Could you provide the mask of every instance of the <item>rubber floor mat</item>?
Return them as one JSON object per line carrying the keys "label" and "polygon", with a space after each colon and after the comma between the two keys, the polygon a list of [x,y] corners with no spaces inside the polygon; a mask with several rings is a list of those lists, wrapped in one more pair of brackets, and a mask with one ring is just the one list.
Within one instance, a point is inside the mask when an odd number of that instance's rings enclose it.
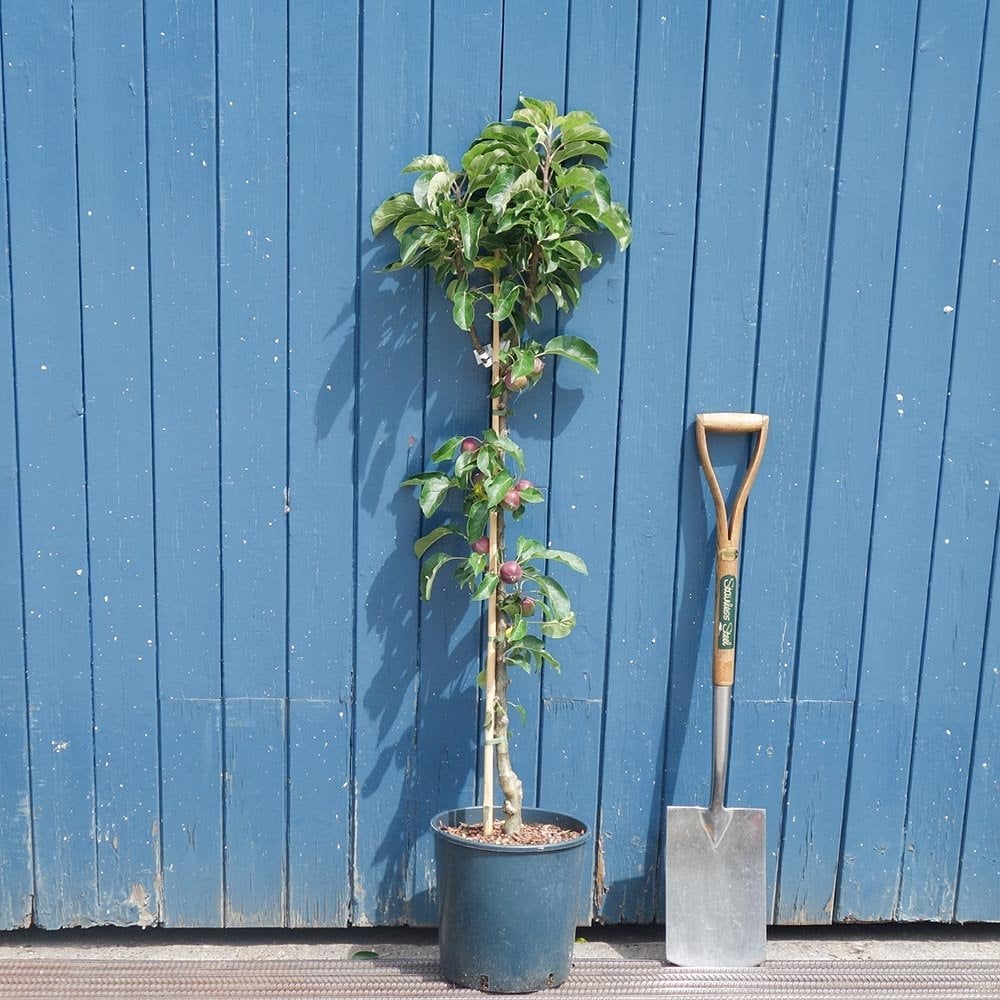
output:
{"label": "rubber floor mat", "polygon": [[[436,962],[423,960],[211,961],[49,960],[27,959],[0,962],[0,1000],[287,1000],[373,1000],[384,997],[423,1000],[484,996],[440,981]],[[701,970],[673,968],[654,961],[594,959],[575,962],[570,981],[550,995],[561,1000],[620,1000],[656,998],[738,998],[744,1000],[841,1000],[870,996],[883,1000],[989,1000],[1000,999],[1000,961],[850,961],[772,962],[753,970]]]}

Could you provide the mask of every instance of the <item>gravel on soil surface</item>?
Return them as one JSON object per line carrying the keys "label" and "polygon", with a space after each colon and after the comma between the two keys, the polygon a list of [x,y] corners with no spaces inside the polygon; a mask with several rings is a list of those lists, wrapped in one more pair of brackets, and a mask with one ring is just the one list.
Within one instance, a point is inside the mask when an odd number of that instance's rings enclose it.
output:
{"label": "gravel on soil surface", "polygon": [[467,839],[500,846],[542,846],[576,839],[582,834],[578,831],[565,829],[553,824],[524,824],[520,832],[511,835],[503,834],[502,825],[497,822],[492,833],[486,835],[482,824],[467,824],[463,823],[456,826],[441,828],[447,833]]}

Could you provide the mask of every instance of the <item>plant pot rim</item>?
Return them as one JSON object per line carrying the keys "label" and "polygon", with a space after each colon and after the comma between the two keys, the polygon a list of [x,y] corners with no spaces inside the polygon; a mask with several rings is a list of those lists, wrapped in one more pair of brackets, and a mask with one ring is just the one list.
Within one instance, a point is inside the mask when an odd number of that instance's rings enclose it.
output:
{"label": "plant pot rim", "polygon": [[588,825],[570,814],[535,808],[524,808],[522,812],[525,823],[542,822],[552,823],[570,829],[579,829],[579,836],[555,843],[535,845],[508,845],[487,843],[449,833],[442,828],[447,818],[456,812],[482,813],[482,806],[471,806],[444,810],[431,819],[430,824],[433,834],[441,839],[468,849],[490,853],[515,855],[520,854],[534,855],[572,849],[587,844],[591,838],[591,831]]}

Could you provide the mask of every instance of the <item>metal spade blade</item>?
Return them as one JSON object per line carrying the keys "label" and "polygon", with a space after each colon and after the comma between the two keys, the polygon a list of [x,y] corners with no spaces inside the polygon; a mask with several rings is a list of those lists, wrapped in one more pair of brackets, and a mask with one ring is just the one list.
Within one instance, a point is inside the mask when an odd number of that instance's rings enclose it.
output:
{"label": "metal spade blade", "polygon": [[708,819],[710,810],[692,807],[669,807],[667,812],[666,959],[676,965],[713,968],[755,966],[764,962],[766,946],[765,898],[765,812],[761,809],[724,809],[718,814],[723,829],[717,841]]}

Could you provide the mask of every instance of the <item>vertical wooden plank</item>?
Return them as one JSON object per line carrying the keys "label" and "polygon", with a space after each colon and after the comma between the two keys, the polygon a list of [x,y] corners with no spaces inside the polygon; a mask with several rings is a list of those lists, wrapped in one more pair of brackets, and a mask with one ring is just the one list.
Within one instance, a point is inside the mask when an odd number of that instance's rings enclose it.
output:
{"label": "vertical wooden plank", "polygon": [[[629,257],[619,421],[608,647],[607,684],[600,797],[597,896],[602,920],[613,922],[652,922],[660,890],[664,747],[663,743],[674,563],[673,550],[678,524],[677,472],[683,439],[686,352],[692,276],[708,5],[678,1],[665,6],[645,5],[641,12],[637,69],[632,206],[635,234]],[[650,344],[654,339],[663,361],[649,363]]]}
{"label": "vertical wooden plank", "polygon": [[223,909],[221,682],[218,396],[217,127],[214,14],[201,3],[146,0],[146,25],[152,327],[159,669],[161,701],[161,738],[165,922],[175,926],[221,926]]}
{"label": "vertical wooden plank", "polygon": [[289,70],[289,499],[289,922],[291,926],[347,926],[350,900],[351,720],[354,667],[354,450],[357,256],[358,252],[358,163],[359,9],[347,15],[321,0],[289,7]]}
{"label": "vertical wooden plank", "polygon": [[[399,482],[419,468],[422,452],[424,277],[416,274],[381,275],[378,270],[393,257],[386,239],[363,244],[359,280],[357,458],[358,480],[356,488],[357,545],[356,702],[354,722],[355,778],[355,835],[352,922],[358,925],[404,923],[409,916],[409,823],[416,693],[418,608],[417,563],[411,547],[419,529],[419,510],[410,492],[399,490]],[[374,208],[388,195],[406,186],[399,170],[428,143],[430,4],[387,1],[363,10],[363,115],[361,181],[361,225],[366,225]]]}
{"label": "vertical wooden plank", "polygon": [[[433,602],[420,604],[420,682],[417,701],[416,763],[409,821],[412,857],[410,869],[411,923],[436,924],[437,908],[434,886],[434,846],[428,822],[440,810],[475,803],[478,730],[476,677],[480,668],[480,605],[470,606],[467,593],[454,586],[449,575],[444,575]],[[432,54],[430,150],[445,156],[455,165],[470,142],[488,122],[496,120],[502,25],[499,6],[492,0],[435,0]],[[450,303],[435,285],[428,290],[424,427],[424,462],[441,442],[456,434],[479,436],[489,424],[489,373],[475,363],[470,340],[453,325]],[[450,509],[422,527],[424,531],[456,514],[461,518],[461,507],[451,503]],[[511,693],[515,702],[520,696],[520,686]]]}
{"label": "vertical wooden plank", "polygon": [[1000,458],[1000,362],[995,347],[1000,308],[996,297],[996,233],[1000,227],[1000,210],[992,165],[1000,139],[1000,21],[989,21],[983,44],[984,65],[974,134],[973,161],[960,281],[955,304],[955,344],[946,415],[942,470],[935,533],[907,812],[898,919],[950,920],[954,912],[983,654],[998,506]]}
{"label": "vertical wooden plank", "polygon": [[4,7],[4,73],[6,97],[13,303],[15,335],[24,566],[36,870],[36,921],[45,928],[92,922],[96,911],[97,877],[95,849],[91,645],[87,532],[85,436],[80,319],[72,10],[68,3],[40,5],[15,0]]}
{"label": "vertical wooden plank", "polygon": [[285,707],[284,700],[277,698],[229,698],[225,700],[224,725],[225,862],[226,882],[224,921],[227,927],[252,926],[282,926],[284,922],[285,855]]}
{"label": "vertical wooden plank", "polygon": [[910,114],[911,118],[893,302],[888,367],[885,388],[866,613],[843,846],[844,859],[837,913],[839,919],[879,920],[894,917],[898,903],[904,824],[936,502],[941,466],[941,445],[952,345],[959,262],[966,207],[970,150],[985,10],[983,2],[927,3],[920,10]]}
{"label": "vertical wooden plank", "polygon": [[[797,685],[794,671],[814,429],[823,328],[829,242],[848,12],[846,0],[820,5],[789,4],[784,10],[781,31],[781,53],[774,118],[754,409],[770,415],[770,447],[754,489],[750,519],[754,523],[743,549],[741,628],[731,771],[734,803],[766,808],[768,914],[773,917],[789,742],[792,734],[790,698]],[[755,723],[768,718],[766,739]],[[807,670],[801,679],[806,694],[811,680]],[[757,753],[762,742],[774,752]],[[742,707],[756,702],[761,704],[750,712]]]}
{"label": "vertical wooden plank", "polygon": [[777,922],[829,923],[833,918],[871,524],[877,453],[877,431],[882,398],[917,4],[878,5],[854,3],[852,10],[833,237],[815,444],[799,641],[795,739],[789,763],[785,834],[778,888]]}
{"label": "vertical wooden plank", "polygon": [[[1000,516],[995,529],[992,573],[977,708],[978,712],[961,849],[959,879],[954,919],[958,921],[996,921],[998,912],[997,891],[997,873],[1000,869],[1000,748],[1000,728],[994,723],[1000,712],[1000,633],[994,613],[997,606],[997,571],[1000,552]],[[990,303],[996,308],[995,296]]]}
{"label": "vertical wooden plank", "polygon": [[[564,667],[560,675],[543,675],[540,801],[547,807],[566,811],[593,826],[596,820],[606,665],[606,634],[611,560],[612,490],[607,489],[618,433],[617,423],[627,256],[618,252],[609,236],[599,240],[606,261],[600,271],[588,279],[586,292],[569,325],[599,348],[602,374],[597,378],[574,364],[556,365],[552,470],[548,504],[549,533],[552,545],[569,547],[586,559],[590,576],[564,580],[578,616],[576,629],[560,646],[558,656]],[[606,172],[617,200],[627,203],[630,194],[635,62],[637,53],[637,12],[626,7],[587,7],[572,10],[567,77],[567,103],[591,110],[615,139]],[[594,904],[594,854],[586,867],[579,922],[588,923]],[[600,49],[603,72],[596,71],[590,53]]]}
{"label": "vertical wooden plank", "polygon": [[134,0],[115,0],[114,4],[80,0],[75,5],[83,354],[87,378],[88,482],[93,620],[95,739],[99,889],[96,919],[103,923],[150,925],[159,916],[159,798],[155,596],[153,533],[145,108],[142,5]]}
{"label": "vertical wooden plank", "polygon": [[224,736],[226,769],[224,812],[226,926],[281,926],[285,920],[285,827],[286,561],[287,197],[287,11],[284,4],[222,0],[218,5],[217,50],[219,118],[220,405]]}
{"label": "vertical wooden plank", "polygon": [[[29,765],[25,663],[20,498],[17,441],[17,421],[11,300],[11,268],[6,128],[7,123],[4,75],[0,70],[0,106],[3,110],[3,127],[0,131],[0,160],[3,172],[3,196],[0,200],[0,240],[4,265],[0,271],[0,425],[4,429],[0,438],[0,774],[0,858],[0,930],[30,925],[33,914],[33,881],[30,772]],[[0,68],[6,64],[3,55],[3,23],[0,17]]]}
{"label": "vertical wooden plank", "polygon": [[[671,647],[666,738],[665,803],[683,805],[707,803],[710,780],[711,686],[710,668],[711,628],[710,594],[714,569],[714,516],[695,453],[690,428],[695,414],[707,410],[750,410],[756,340],[764,213],[766,198],[779,6],[776,2],[740,2],[711,10],[690,340]],[[714,441],[712,455],[726,489],[746,458],[746,442]],[[734,718],[734,731],[753,708],[739,703]],[[748,672],[747,657],[742,653],[737,693]],[[745,538],[752,541],[755,521],[752,501]],[[737,801],[742,791],[738,781],[730,780],[730,798]]]}
{"label": "vertical wooden plank", "polygon": [[[567,51],[569,24],[569,0],[503,0],[502,63],[500,77],[500,117],[506,120],[515,111],[520,95],[556,102],[561,112],[565,112]],[[551,477],[551,441],[553,402],[555,389],[554,364],[519,406],[512,408],[508,426],[524,449],[527,477],[548,491]],[[514,678],[511,696],[525,708],[525,725],[515,715],[511,729],[511,756],[514,768],[523,782],[525,806],[538,806],[540,736],[542,722],[541,675]],[[539,328],[546,336],[558,331],[557,313],[551,301],[543,304],[543,318]],[[537,520],[539,538],[545,532]]]}

